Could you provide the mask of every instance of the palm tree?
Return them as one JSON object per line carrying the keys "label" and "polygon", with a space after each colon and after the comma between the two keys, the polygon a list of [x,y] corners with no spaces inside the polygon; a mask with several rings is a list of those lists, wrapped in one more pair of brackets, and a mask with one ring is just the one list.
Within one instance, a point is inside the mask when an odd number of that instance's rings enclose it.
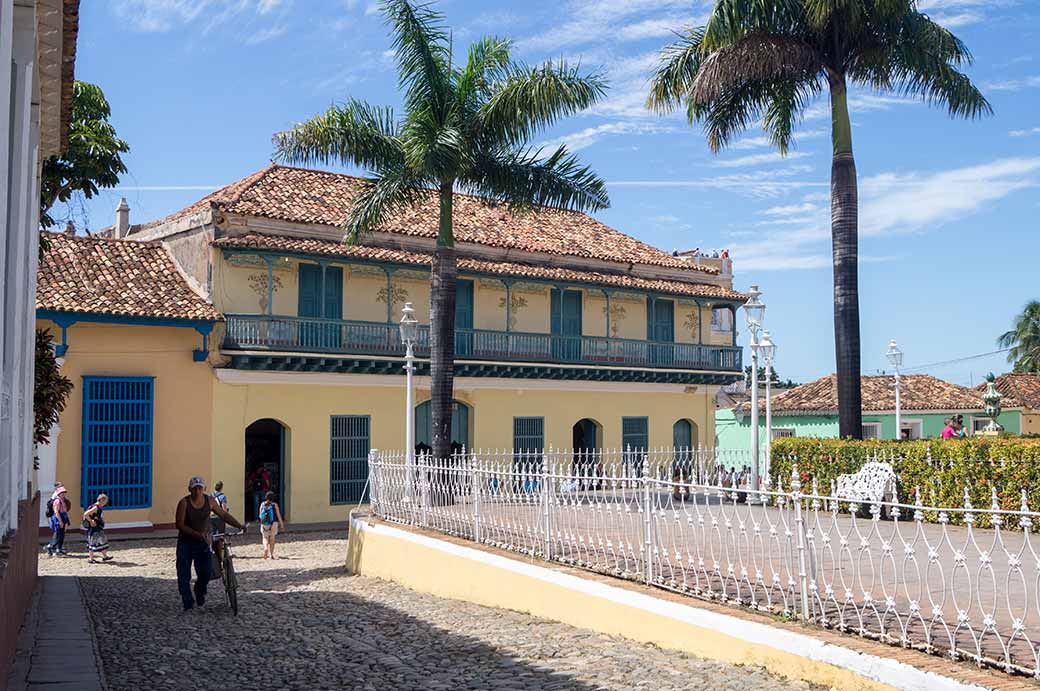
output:
{"label": "palm tree", "polygon": [[1029,302],[1015,319],[1013,329],[1002,334],[997,341],[999,347],[1008,349],[1007,361],[1013,364],[1013,371],[1020,373],[1035,373],[1040,374],[1040,301],[1033,301]]}
{"label": "palm tree", "polygon": [[404,91],[404,115],[399,120],[391,109],[352,99],[273,137],[277,160],[306,164],[336,161],[371,171],[367,183],[352,201],[352,209],[343,228],[347,241],[354,242],[401,208],[413,206],[436,194],[439,204],[439,223],[431,277],[431,350],[433,453],[437,459],[450,456],[457,262],[453,234],[453,194],[460,189],[523,212],[537,206],[584,211],[606,208],[609,204],[604,182],[561,145],[547,156],[527,146],[532,137],[561,118],[589,107],[605,93],[605,81],[561,60],[532,67],[512,60],[510,40],[488,36],[470,45],[465,64],[453,64],[451,40],[440,15],[428,5],[405,0],[384,0],[381,8],[391,28],[400,88]]}
{"label": "palm tree", "polygon": [[840,436],[861,438],[860,345],[858,283],[858,198],[847,94],[849,84],[912,96],[947,108],[950,115],[971,118],[992,112],[988,101],[958,68],[972,63],[970,52],[960,40],[916,9],[916,0],[718,0],[705,26],[684,30],[679,41],[666,49],[653,79],[647,107],[666,113],[684,105],[689,122],[703,122],[710,148],[717,152],[759,118],[774,147],[786,155],[794,129],[815,97],[829,90],[832,128],[831,219],[833,262],[835,345],[838,382]]}

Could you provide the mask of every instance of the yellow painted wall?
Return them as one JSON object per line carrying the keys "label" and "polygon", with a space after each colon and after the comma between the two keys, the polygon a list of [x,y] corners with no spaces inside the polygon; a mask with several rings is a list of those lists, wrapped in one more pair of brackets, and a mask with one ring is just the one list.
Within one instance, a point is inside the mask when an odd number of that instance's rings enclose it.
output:
{"label": "yellow painted wall", "polygon": [[[61,372],[73,382],[73,389],[59,421],[61,432],[58,440],[56,478],[66,484],[73,502],[74,525],[78,523],[81,472],[82,414],[82,377],[88,375],[111,376],[154,376],[153,461],[153,495],[151,509],[110,510],[107,515],[108,524],[147,521],[157,524],[173,524],[176,502],[185,494],[188,480],[194,475],[201,475],[212,483],[210,475],[213,377],[209,363],[193,363],[192,350],[201,346],[201,337],[194,329],[78,323],[68,329],[68,348]],[[49,328],[59,338],[61,329],[48,322],[39,321],[37,326]]]}
{"label": "yellow painted wall", "polygon": [[479,329],[502,331],[506,329],[506,311],[504,303],[506,292],[504,285],[498,282],[487,279],[476,278],[472,279],[474,287],[474,328]]}
{"label": "yellow painted wall", "polygon": [[[372,448],[401,450],[403,438],[404,381],[400,378],[398,387],[349,385],[346,377],[343,385],[291,384],[238,384],[216,383],[213,396],[213,479],[223,479],[234,512],[244,506],[244,430],[257,419],[274,418],[287,427],[286,475],[288,479],[287,519],[296,522],[345,521],[348,506],[332,506],[329,501],[330,415],[370,415]],[[504,448],[512,446],[513,416],[544,416],[546,446],[571,448],[573,425],[584,416],[596,420],[602,428],[602,448],[621,447],[621,416],[648,416],[651,447],[671,447],[673,423],[680,418],[692,419],[697,425],[700,441],[714,439],[714,388],[697,386],[692,393],[658,392],[602,392],[575,383],[573,390],[468,389],[463,381],[456,384],[456,398],[470,406],[471,442],[474,448]],[[419,389],[416,404],[429,398],[429,390]]]}
{"label": "yellow painted wall", "polygon": [[1021,434],[1040,434],[1040,412],[1027,411],[1023,411],[1021,418]]}

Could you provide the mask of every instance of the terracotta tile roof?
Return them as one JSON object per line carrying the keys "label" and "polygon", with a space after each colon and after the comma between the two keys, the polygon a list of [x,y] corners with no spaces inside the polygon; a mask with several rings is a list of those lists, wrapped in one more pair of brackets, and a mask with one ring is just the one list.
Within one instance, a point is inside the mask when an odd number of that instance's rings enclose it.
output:
{"label": "terracotta tile roof", "polygon": [[[982,410],[984,406],[981,396],[974,390],[959,386],[928,375],[902,375],[901,380],[901,407],[902,411],[945,410]],[[831,374],[814,381],[790,389],[773,397],[772,402],[773,413],[837,413],[838,403],[836,374]],[[895,407],[894,376],[861,376],[862,396],[862,411],[867,412],[893,411]],[[750,411],[750,403],[739,406],[742,411]],[[760,408],[764,410],[764,401],[760,401]]]}
{"label": "terracotta tile roof", "polygon": [[[1005,397],[1000,401],[1003,408],[1016,405],[1030,408],[1036,410],[1040,410],[1040,375],[1030,374],[1006,373],[997,377],[995,383],[997,390]],[[975,390],[981,394],[986,390],[986,383],[975,386]]]}
{"label": "terracotta tile roof", "polygon": [[36,309],[41,310],[112,315],[217,321],[223,318],[207,301],[193,290],[161,243],[120,240],[65,235],[61,233],[46,233],[51,248],[42,255],[38,271]]}
{"label": "terracotta tile roof", "polygon": [[[671,295],[738,300],[743,301],[747,296],[718,285],[670,280],[655,280],[624,275],[506,262],[489,261],[459,257],[458,270],[495,275],[563,281],[616,287],[620,289],[647,290]],[[431,254],[388,248],[347,244],[325,240],[251,234],[246,236],[226,237],[215,240],[212,245],[219,247],[277,250],[306,254],[336,256],[426,266],[430,265],[432,258]]]}
{"label": "terracotta tile roof", "polygon": [[[514,216],[503,206],[493,206],[480,198],[456,193],[454,205],[454,232],[457,241],[559,255],[678,268],[700,273],[719,274],[718,269],[707,266],[696,266],[618,231],[582,213],[544,209]],[[292,222],[339,226],[345,222],[353,196],[364,182],[361,178],[330,172],[273,165],[212,193],[194,204],[165,218],[141,227],[149,227],[193,213],[212,205],[227,213],[270,218]],[[436,196],[431,193],[426,201],[391,216],[378,230],[417,237],[436,238],[438,211]]]}

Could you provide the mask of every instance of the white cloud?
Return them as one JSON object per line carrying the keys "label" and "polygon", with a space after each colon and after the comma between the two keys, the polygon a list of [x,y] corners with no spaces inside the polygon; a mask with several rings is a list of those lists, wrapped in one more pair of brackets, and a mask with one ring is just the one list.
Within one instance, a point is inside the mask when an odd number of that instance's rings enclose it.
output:
{"label": "white cloud", "polygon": [[1029,88],[1040,88],[1040,75],[1034,75],[1021,78],[998,81],[992,82],[985,84],[983,88],[992,91],[1017,91]]}
{"label": "white cloud", "polygon": [[930,15],[931,19],[945,28],[950,29],[977,23],[983,20],[985,16],[979,11],[971,10],[950,14],[942,13]]}
{"label": "white cloud", "polygon": [[786,156],[782,155],[778,152],[771,152],[767,153],[749,155],[731,159],[719,159],[713,162],[715,166],[722,167],[740,167],[755,166],[765,164],[781,162],[808,157],[810,154],[806,152],[789,152]]}
{"label": "white cloud", "polygon": [[797,164],[779,168],[712,176],[701,178],[661,180],[619,180],[607,182],[608,186],[617,187],[663,188],[697,188],[735,191],[756,198],[774,198],[795,190],[818,187],[825,188],[829,186],[828,182],[814,180],[794,179],[813,170],[812,166]]}
{"label": "white cloud", "polygon": [[1040,127],[1033,127],[1033,128],[1018,130],[1013,130],[1009,131],[1009,135],[1013,137],[1022,137],[1031,136],[1035,135],[1040,134]]}
{"label": "white cloud", "polygon": [[256,45],[279,37],[286,33],[287,28],[283,25],[279,25],[257,31],[244,36],[242,40],[245,45]]}
{"label": "white cloud", "polygon": [[591,127],[551,140],[542,143],[538,145],[548,150],[564,145],[572,152],[586,148],[609,136],[618,135],[642,135],[663,133],[675,131],[675,128],[667,125],[642,122],[629,122],[624,121],[607,123]]}
{"label": "white cloud", "polygon": [[[860,238],[874,238],[909,232],[926,232],[979,211],[1019,191],[1037,185],[1040,174],[1040,158],[1011,158],[933,173],[884,173],[860,179]],[[769,219],[757,225],[786,225],[787,220],[800,220],[793,228],[764,233],[751,242],[731,244],[731,251],[743,270],[782,270],[820,268],[829,265],[830,211],[821,192],[813,192],[804,196],[801,204],[777,205],[759,213]],[[891,261],[892,257],[866,254],[863,261]]]}
{"label": "white cloud", "polygon": [[603,41],[634,40],[668,35],[662,22],[666,19],[675,19],[676,23],[670,28],[675,29],[704,22],[703,18],[694,15],[692,11],[703,9],[703,0],[571,0],[554,19],[550,30],[522,39],[518,44],[524,51],[553,51],[574,46],[596,44]]}
{"label": "white cloud", "polygon": [[[206,33],[233,20],[241,22],[276,14],[284,14],[287,7],[282,0],[122,0],[112,4],[112,10],[116,17],[137,31],[148,32],[165,32],[184,25],[197,24]],[[248,42],[248,35],[241,39]]]}

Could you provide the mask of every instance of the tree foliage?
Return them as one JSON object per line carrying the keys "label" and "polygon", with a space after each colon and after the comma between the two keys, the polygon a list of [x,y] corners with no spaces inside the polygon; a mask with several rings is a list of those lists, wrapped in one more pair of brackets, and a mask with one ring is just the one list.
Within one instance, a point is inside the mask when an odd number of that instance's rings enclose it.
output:
{"label": "tree foliage", "polygon": [[703,123],[711,149],[719,151],[752,124],[759,122],[779,151],[787,153],[797,125],[815,99],[828,89],[844,91],[848,84],[913,97],[946,108],[950,115],[971,118],[992,112],[989,103],[961,70],[972,63],[972,55],[960,39],[916,9],[916,0],[718,0],[705,26],[685,29],[677,42],[665,49],[655,73],[647,103],[650,108],[664,113],[683,106],[691,123]]}
{"label": "tree foliage", "polygon": [[533,66],[512,59],[512,41],[491,35],[473,42],[464,56],[456,54],[442,16],[429,5],[406,0],[385,0],[380,7],[390,29],[404,107],[402,114],[351,98],[273,137],[276,161],[305,164],[334,162],[367,170],[367,182],[355,196],[343,229],[346,240],[355,242],[396,212],[436,197],[439,204],[438,232],[431,283],[431,348],[433,451],[436,457],[448,456],[450,433],[456,264],[452,215],[455,191],[470,192],[490,202],[500,202],[516,213],[538,206],[585,211],[605,208],[609,202],[604,182],[562,145],[547,153],[529,144],[535,136],[567,116],[593,105],[604,93],[605,83],[599,75],[589,74],[561,59]]}
{"label": "tree foliage", "polygon": [[1012,329],[1004,333],[997,339],[997,343],[1000,348],[1009,349],[1007,355],[1007,361],[1013,364],[1013,372],[1040,374],[1040,301],[1029,301],[1020,314],[1016,316]]}
{"label": "tree foliage", "polygon": [[86,82],[75,81],[68,149],[60,155],[50,157],[43,162],[40,205],[40,223],[45,229],[57,223],[48,213],[56,202],[68,202],[78,191],[87,199],[94,197],[100,189],[118,186],[120,175],[128,171],[121,157],[129,151],[129,145],[118,137],[114,127],[109,121],[111,109],[100,87]]}
{"label": "tree foliage", "polygon": [[917,9],[917,0],[716,0],[705,25],[683,30],[678,41],[664,50],[646,101],[649,108],[665,113],[683,107],[690,123],[702,123],[710,148],[718,153],[755,122],[760,124],[774,146],[785,155],[792,144],[795,129],[817,97],[829,92],[832,125],[831,220],[834,284],[835,358],[838,383],[839,427],[843,435],[859,436],[862,432],[861,354],[858,281],[858,185],[853,153],[848,86],[912,97],[944,108],[953,116],[972,118],[992,112],[989,103],[962,70],[973,61],[969,50],[958,38]]}
{"label": "tree foliage", "polygon": [[49,442],[50,429],[58,421],[60,414],[64,409],[73,385],[69,379],[61,374],[54,352],[53,338],[48,329],[37,329],[35,344],[34,397],[34,417],[33,438],[34,444],[45,444]]}

